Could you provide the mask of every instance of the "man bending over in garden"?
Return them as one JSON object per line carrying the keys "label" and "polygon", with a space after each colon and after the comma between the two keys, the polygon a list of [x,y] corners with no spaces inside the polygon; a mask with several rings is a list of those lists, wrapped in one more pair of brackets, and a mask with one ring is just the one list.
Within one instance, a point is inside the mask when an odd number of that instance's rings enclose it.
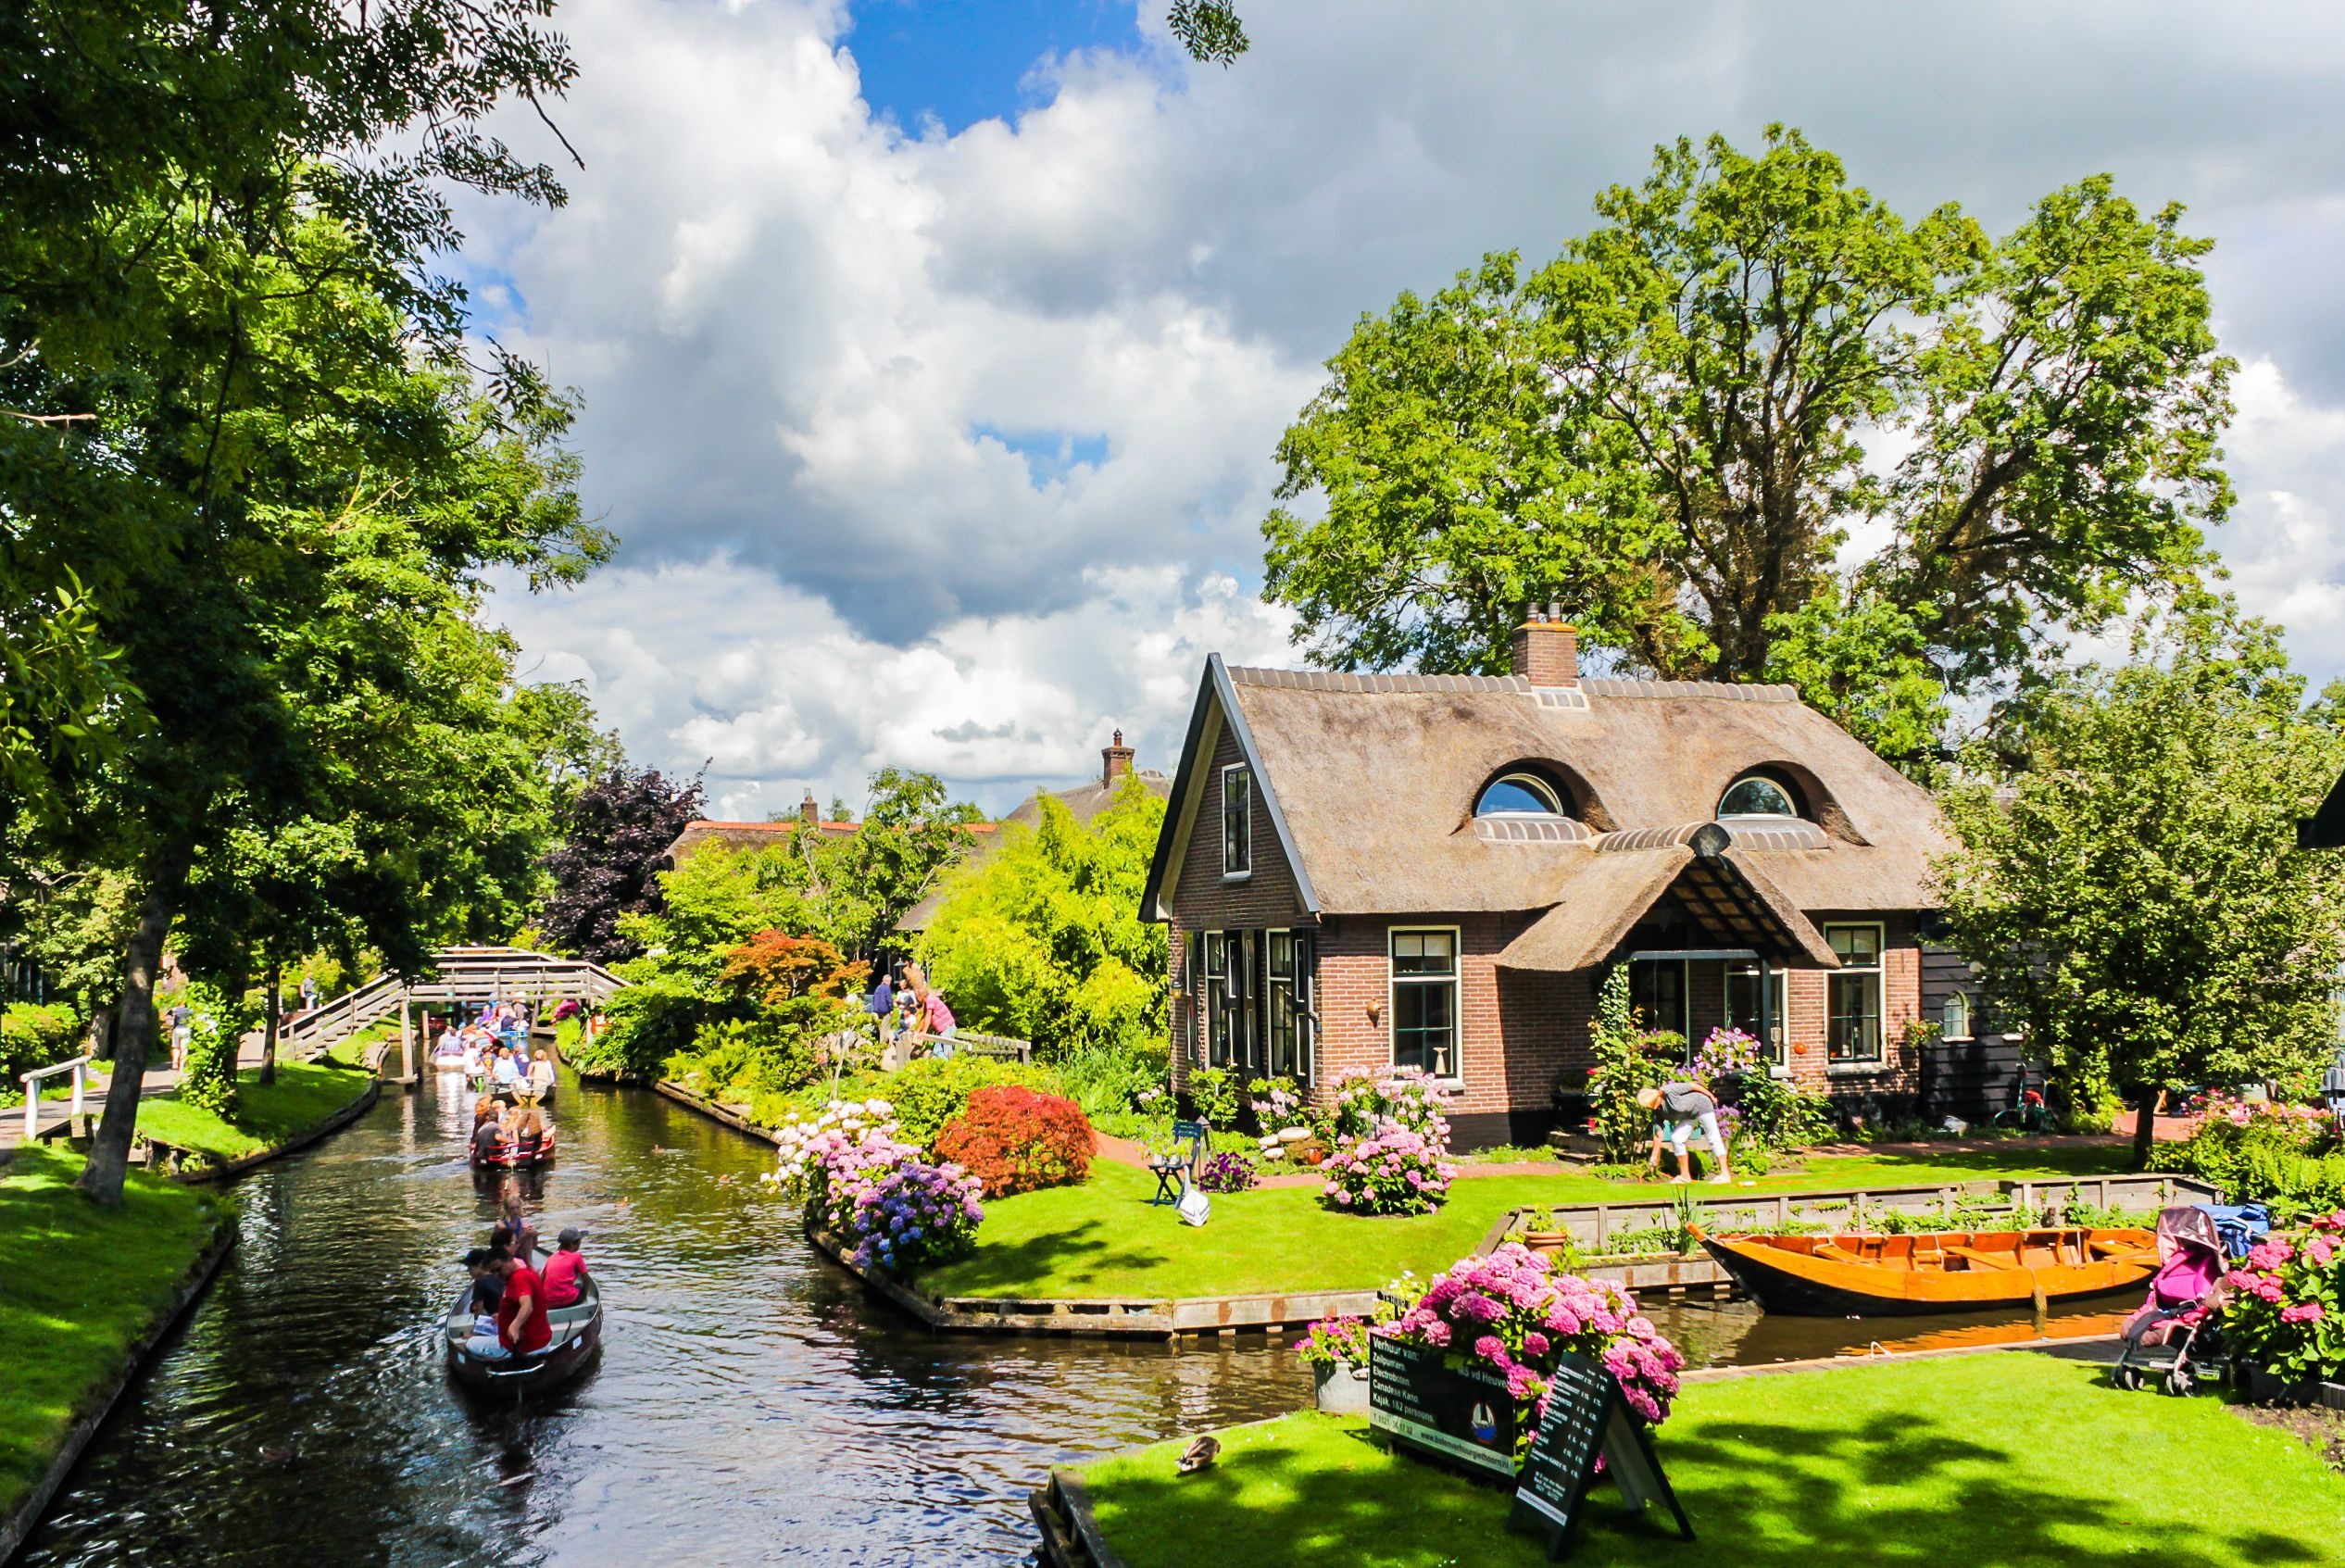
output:
{"label": "man bending over in garden", "polygon": [[1716,1160],[1716,1169],[1708,1180],[1716,1184],[1732,1180],[1726,1148],[1718,1125],[1716,1099],[1702,1086],[1689,1082],[1675,1082],[1640,1090],[1636,1097],[1638,1106],[1655,1114],[1649,1167],[1658,1170],[1665,1131],[1677,1164],[1673,1182],[1683,1183],[1689,1179],[1689,1144],[1697,1125],[1705,1135]]}

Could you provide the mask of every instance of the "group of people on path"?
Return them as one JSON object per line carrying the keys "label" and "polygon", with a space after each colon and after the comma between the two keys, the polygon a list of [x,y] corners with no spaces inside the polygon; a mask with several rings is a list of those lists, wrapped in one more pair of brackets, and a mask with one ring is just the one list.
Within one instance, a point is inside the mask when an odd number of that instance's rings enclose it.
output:
{"label": "group of people on path", "polygon": [[537,1233],[516,1198],[508,1197],[487,1246],[468,1251],[463,1261],[473,1280],[469,1306],[474,1320],[464,1348],[470,1355],[484,1360],[504,1360],[545,1350],[552,1339],[548,1312],[579,1302],[588,1273],[582,1250],[583,1231],[567,1226],[558,1236],[556,1250],[540,1261]]}
{"label": "group of people on path", "polygon": [[919,962],[906,960],[899,974],[884,968],[864,1004],[864,1011],[874,1019],[883,1052],[883,1066],[890,1072],[919,1054],[942,1059],[954,1055],[958,1024],[941,992],[932,985]]}

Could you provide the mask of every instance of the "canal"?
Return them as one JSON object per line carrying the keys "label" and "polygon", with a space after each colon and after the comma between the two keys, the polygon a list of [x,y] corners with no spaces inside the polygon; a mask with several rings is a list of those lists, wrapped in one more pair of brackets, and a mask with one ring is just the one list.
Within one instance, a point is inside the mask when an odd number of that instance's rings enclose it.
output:
{"label": "canal", "polygon": [[[771,1148],[642,1089],[583,1089],[566,1076],[558,1110],[562,1160],[544,1176],[475,1176],[457,1156],[470,1116],[464,1095],[393,1092],[350,1130],[245,1179],[241,1243],[180,1337],[123,1403],[19,1561],[29,1568],[232,1565],[518,1565],[1018,1563],[1032,1545],[1023,1495],[1053,1463],[1290,1410],[1310,1401],[1310,1378],[1289,1351],[1243,1338],[1206,1350],[1081,1340],[938,1337],[920,1329],[811,1253],[788,1206],[758,1186]],[[601,1363],[571,1388],[523,1407],[458,1391],[445,1377],[438,1324],[462,1279],[455,1260],[487,1236],[501,1179],[520,1181],[545,1236],[579,1224],[608,1308]],[[1647,1310],[1701,1365],[1796,1359],[1978,1324],[1767,1318],[1747,1305],[1649,1302]]]}

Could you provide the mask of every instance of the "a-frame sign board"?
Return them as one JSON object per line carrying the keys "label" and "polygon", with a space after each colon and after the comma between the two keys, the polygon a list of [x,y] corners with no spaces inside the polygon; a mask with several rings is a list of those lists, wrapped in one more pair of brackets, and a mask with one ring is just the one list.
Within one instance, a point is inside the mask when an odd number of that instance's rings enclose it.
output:
{"label": "a-frame sign board", "polygon": [[1636,1512],[1657,1500],[1668,1509],[1686,1540],[1695,1538],[1691,1524],[1667,1481],[1644,1427],[1627,1408],[1612,1374],[1601,1365],[1566,1351],[1550,1382],[1549,1405],[1522,1470],[1509,1527],[1546,1537],[1549,1562],[1561,1561],[1568,1550],[1585,1513],[1599,1454],[1608,1477],[1615,1482]]}

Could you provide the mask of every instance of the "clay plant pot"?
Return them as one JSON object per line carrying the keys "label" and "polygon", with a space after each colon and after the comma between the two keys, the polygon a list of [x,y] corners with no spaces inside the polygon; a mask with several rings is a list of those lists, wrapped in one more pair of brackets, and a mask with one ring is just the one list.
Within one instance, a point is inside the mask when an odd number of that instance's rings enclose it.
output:
{"label": "clay plant pot", "polygon": [[1573,1242],[1569,1232],[1549,1232],[1535,1231],[1523,1234],[1519,1238],[1523,1246],[1534,1253],[1557,1254],[1569,1250]]}
{"label": "clay plant pot", "polygon": [[1292,1144],[1287,1150],[1288,1157],[1307,1166],[1318,1166],[1327,1158],[1327,1150],[1324,1145],[1315,1140]]}

